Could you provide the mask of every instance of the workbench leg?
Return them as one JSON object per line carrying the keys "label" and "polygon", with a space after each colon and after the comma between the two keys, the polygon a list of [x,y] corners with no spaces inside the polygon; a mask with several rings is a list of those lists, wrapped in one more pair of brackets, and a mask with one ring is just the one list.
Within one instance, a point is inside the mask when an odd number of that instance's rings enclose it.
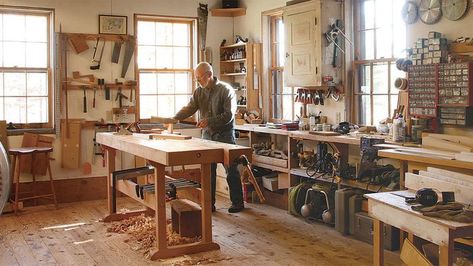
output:
{"label": "workbench leg", "polygon": [[448,243],[445,245],[439,245],[439,265],[442,266],[449,266],[453,265],[454,241],[453,237],[450,237]]}
{"label": "workbench leg", "polygon": [[202,243],[212,243],[212,236],[211,203],[212,199],[211,198],[211,183],[210,179],[211,165],[209,164],[201,164],[201,195],[202,217]]}
{"label": "workbench leg", "polygon": [[382,265],[384,265],[384,234],[383,230],[384,224],[383,222],[376,219],[373,220],[374,226],[374,232],[373,253],[373,265],[377,266]]}
{"label": "workbench leg", "polygon": [[408,165],[407,161],[403,160],[400,160],[400,190],[404,190],[405,188],[405,174],[408,170]]}
{"label": "workbench leg", "polygon": [[156,240],[156,244],[157,252],[167,249],[167,235],[166,212],[166,206],[165,177],[165,168],[163,165],[155,163],[153,165],[155,169],[154,172],[154,178],[156,201],[156,211],[155,215],[156,223],[156,231],[157,235]]}
{"label": "workbench leg", "polygon": [[112,179],[112,174],[115,170],[115,164],[116,150],[109,147],[106,147],[105,151],[106,151],[107,162],[108,166],[107,185],[107,190],[108,208],[109,214],[114,214],[113,209],[112,204],[113,206],[112,191],[112,182],[111,177]]}

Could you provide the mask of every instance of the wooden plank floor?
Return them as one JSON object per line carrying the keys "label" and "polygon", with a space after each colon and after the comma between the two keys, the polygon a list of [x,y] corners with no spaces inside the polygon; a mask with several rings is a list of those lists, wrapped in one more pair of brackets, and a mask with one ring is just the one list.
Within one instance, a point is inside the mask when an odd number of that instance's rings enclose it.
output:
{"label": "wooden plank floor", "polygon": [[[61,204],[57,211],[51,206],[43,206],[25,209],[19,216],[8,214],[0,217],[0,265],[146,265],[150,264],[171,265],[178,263],[208,259],[217,261],[216,265],[372,265],[372,246],[351,238],[343,236],[332,228],[319,223],[308,223],[303,220],[289,215],[284,211],[270,206],[255,204],[246,204],[247,208],[243,213],[229,214],[224,206],[230,205],[227,199],[218,198],[217,211],[213,216],[213,238],[220,246],[221,250],[153,262],[143,256],[142,252],[133,250],[131,245],[125,241],[129,236],[106,232],[107,224],[97,221],[106,214],[106,200]],[[119,201],[119,208],[135,209],[140,207],[131,200],[122,197]],[[398,253],[386,252],[387,265],[397,265],[401,264]]]}

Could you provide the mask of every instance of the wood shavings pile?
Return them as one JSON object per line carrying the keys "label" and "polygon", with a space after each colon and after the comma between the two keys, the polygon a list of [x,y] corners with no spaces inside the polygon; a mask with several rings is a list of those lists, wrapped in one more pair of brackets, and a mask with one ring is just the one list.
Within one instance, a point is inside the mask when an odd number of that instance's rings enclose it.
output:
{"label": "wood shavings pile", "polygon": [[224,257],[222,258],[203,258],[187,259],[182,261],[176,262],[171,265],[175,266],[179,266],[198,265],[203,265],[208,264],[217,263],[224,260],[231,260],[231,257]]}
{"label": "wood shavings pile", "polygon": [[[142,250],[148,257],[150,251],[155,247],[156,235],[156,225],[154,217],[146,217],[143,213],[139,216],[135,216],[118,222],[112,223],[111,227],[107,228],[107,232],[111,232],[123,234],[127,233],[131,236],[133,250]],[[167,220],[167,242],[168,246],[172,246],[192,243],[200,241],[200,237],[182,237],[177,233],[172,230],[171,220]],[[131,240],[129,239],[124,242],[128,242]]]}

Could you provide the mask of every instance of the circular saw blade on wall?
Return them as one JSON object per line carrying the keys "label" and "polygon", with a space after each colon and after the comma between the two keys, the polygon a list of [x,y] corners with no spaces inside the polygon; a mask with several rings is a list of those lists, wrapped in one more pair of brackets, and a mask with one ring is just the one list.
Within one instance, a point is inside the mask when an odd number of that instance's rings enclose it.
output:
{"label": "circular saw blade on wall", "polygon": [[7,201],[8,201],[10,189],[10,172],[8,160],[8,156],[2,144],[0,144],[0,215],[3,211],[3,209]]}
{"label": "circular saw blade on wall", "polygon": [[463,17],[466,13],[468,9],[468,4],[469,0],[443,0],[442,3],[442,13],[446,18],[450,20],[455,21]]}
{"label": "circular saw blade on wall", "polygon": [[419,14],[421,21],[425,23],[426,24],[434,24],[439,21],[442,15],[440,0],[421,0],[420,4],[419,5]]}
{"label": "circular saw blade on wall", "polygon": [[415,2],[409,1],[405,3],[401,11],[401,14],[403,19],[405,23],[410,24],[411,24],[417,21],[418,17],[418,7]]}

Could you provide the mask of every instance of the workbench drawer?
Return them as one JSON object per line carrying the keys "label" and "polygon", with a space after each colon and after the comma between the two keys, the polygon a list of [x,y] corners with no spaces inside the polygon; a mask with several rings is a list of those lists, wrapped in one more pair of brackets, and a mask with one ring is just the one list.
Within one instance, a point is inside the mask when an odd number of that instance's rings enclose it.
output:
{"label": "workbench drawer", "polygon": [[267,165],[280,167],[283,168],[287,168],[288,164],[288,160],[275,158],[273,157],[266,156],[253,154],[252,158],[253,162],[260,163]]}

